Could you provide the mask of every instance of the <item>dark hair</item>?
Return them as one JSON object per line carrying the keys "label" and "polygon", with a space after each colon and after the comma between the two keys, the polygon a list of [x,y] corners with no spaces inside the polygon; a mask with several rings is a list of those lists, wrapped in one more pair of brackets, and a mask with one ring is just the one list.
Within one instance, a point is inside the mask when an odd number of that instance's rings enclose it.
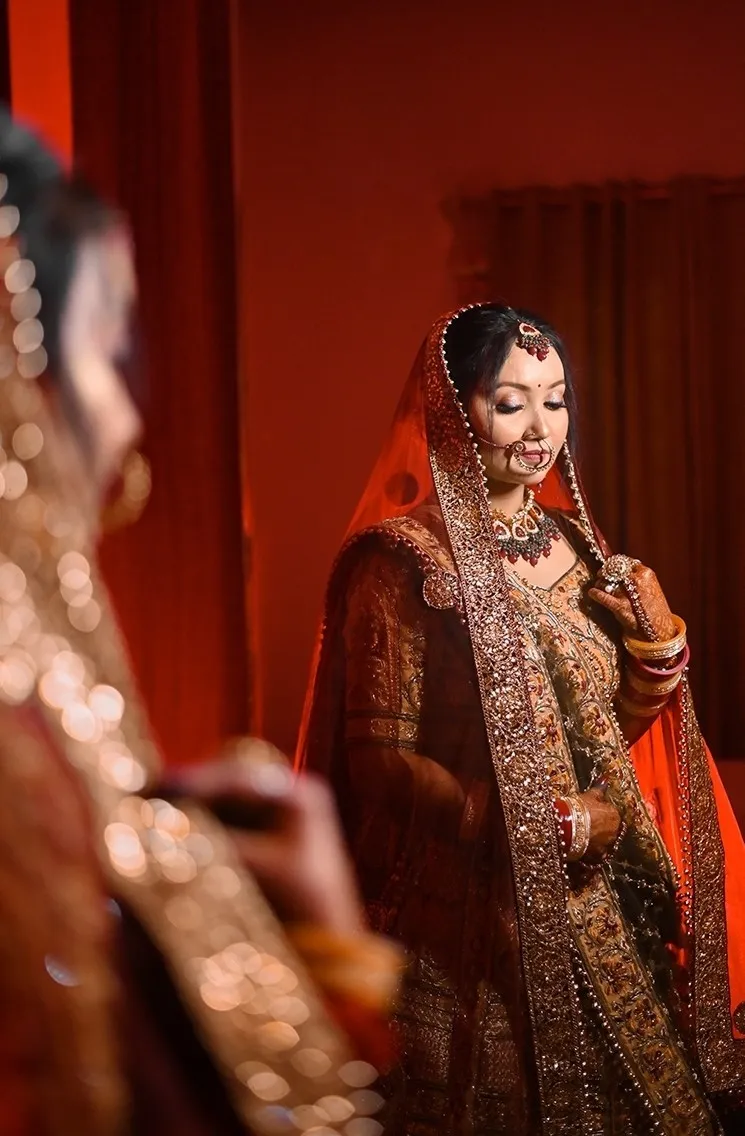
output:
{"label": "dark hair", "polygon": [[41,297],[40,320],[44,329],[44,343],[49,357],[51,378],[60,380],[60,344],[61,320],[74,271],[77,249],[83,240],[103,233],[115,223],[115,214],[81,179],[67,174],[55,156],[34,133],[15,122],[7,108],[0,104],[0,172],[8,181],[2,203],[17,207],[20,219],[16,234],[22,254],[34,264],[36,271],[35,286]]}
{"label": "dark hair", "polygon": [[500,372],[516,339],[520,322],[530,323],[548,338],[563,364],[566,382],[565,400],[569,413],[569,445],[573,452],[576,447],[577,411],[572,372],[566,349],[557,331],[542,318],[526,310],[496,304],[477,306],[466,310],[453,320],[446,333],[444,348],[449,372],[463,407],[467,409],[473,395],[479,391],[491,397],[496,388]]}

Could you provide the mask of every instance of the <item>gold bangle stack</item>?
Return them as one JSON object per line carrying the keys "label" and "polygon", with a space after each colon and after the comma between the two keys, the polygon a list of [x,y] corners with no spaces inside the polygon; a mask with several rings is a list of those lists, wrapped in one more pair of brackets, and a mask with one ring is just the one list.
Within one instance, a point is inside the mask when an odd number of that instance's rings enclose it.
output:
{"label": "gold bangle stack", "polygon": [[629,685],[633,690],[648,697],[657,698],[670,695],[678,686],[682,678],[682,672],[664,680],[654,681],[643,679],[629,667],[626,671],[626,678]]}
{"label": "gold bangle stack", "polygon": [[[626,667],[626,677],[632,696],[628,696],[621,692],[618,696],[619,705],[628,715],[639,718],[654,718],[665,708],[670,696],[677,688],[682,678],[682,671],[667,678],[648,679],[635,672],[631,667]],[[650,642],[627,636],[623,637],[624,646],[629,654],[641,663],[655,663],[668,664],[684,652],[687,644],[687,626],[679,616],[672,616],[676,634],[669,640],[662,642]],[[645,701],[634,698],[633,693],[655,701]]]}
{"label": "gold bangle stack", "polygon": [[618,696],[618,703],[624,711],[633,717],[646,718],[656,717],[667,705],[668,699],[651,704],[642,704],[627,698],[622,692]]}
{"label": "gold bangle stack", "polygon": [[567,852],[567,859],[571,861],[580,860],[585,854],[589,846],[591,834],[591,815],[589,809],[583,800],[577,797],[566,797],[561,798],[569,807],[572,825],[572,835],[570,847]]}
{"label": "gold bangle stack", "polygon": [[672,616],[676,631],[674,638],[664,642],[650,642],[633,638],[629,636],[624,636],[623,641],[627,651],[634,657],[643,661],[657,661],[668,660],[677,656],[685,649],[687,641],[687,626],[679,616]]}

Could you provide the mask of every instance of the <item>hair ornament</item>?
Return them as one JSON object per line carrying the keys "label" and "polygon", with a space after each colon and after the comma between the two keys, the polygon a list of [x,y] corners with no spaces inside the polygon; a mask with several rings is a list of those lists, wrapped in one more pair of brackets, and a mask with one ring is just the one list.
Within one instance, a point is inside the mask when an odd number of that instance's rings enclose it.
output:
{"label": "hair ornament", "polygon": [[533,325],[526,322],[519,322],[515,341],[517,346],[533,356],[537,357],[539,361],[544,361],[547,357],[551,348],[551,343],[547,336],[542,333]]}

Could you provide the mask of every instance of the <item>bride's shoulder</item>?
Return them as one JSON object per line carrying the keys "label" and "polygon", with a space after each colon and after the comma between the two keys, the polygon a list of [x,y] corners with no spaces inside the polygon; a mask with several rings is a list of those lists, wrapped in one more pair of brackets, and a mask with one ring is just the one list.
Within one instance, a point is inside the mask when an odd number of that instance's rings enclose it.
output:
{"label": "bride's shoulder", "polygon": [[417,588],[428,606],[442,609],[458,607],[460,603],[460,585],[451,552],[444,538],[424,515],[407,514],[394,518],[388,518],[353,535],[344,545],[333,569],[332,578],[337,587],[346,587],[365,578],[374,578],[377,582]]}

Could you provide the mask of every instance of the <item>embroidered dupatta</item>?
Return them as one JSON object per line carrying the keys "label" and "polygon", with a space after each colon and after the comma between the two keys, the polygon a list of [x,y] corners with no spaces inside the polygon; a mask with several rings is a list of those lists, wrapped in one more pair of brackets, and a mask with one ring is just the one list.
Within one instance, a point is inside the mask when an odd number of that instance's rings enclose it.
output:
{"label": "embroidered dupatta", "polygon": [[[437,613],[455,613],[468,641],[478,727],[485,737],[492,787],[497,793],[513,889],[506,906],[515,905],[523,1013],[529,1025],[541,1130],[553,1134],[589,1131],[583,1068],[583,1021],[568,885],[558,845],[553,806],[526,668],[523,634],[495,542],[482,469],[467,420],[448,374],[443,344],[454,314],[437,321],[420,351],[385,446],[357,510],[329,584],[324,635],[320,639],[298,758],[333,776],[354,846],[363,835],[392,873],[379,887],[388,894],[407,887],[395,878],[401,858],[422,859],[422,850],[402,854],[400,832],[395,856],[386,860],[392,810],[407,814],[398,826],[413,826],[426,815],[422,792],[411,787],[419,779],[433,800],[441,790],[444,766],[462,805],[446,859],[453,859],[484,803],[478,737],[469,752],[454,733],[435,772],[426,754],[416,750],[413,708],[428,669],[440,668],[443,695],[455,681],[457,631],[436,662],[426,644],[418,654],[419,668],[403,666],[390,682],[401,710],[392,716],[388,705],[366,710],[368,737],[358,736],[348,694],[357,677],[341,657],[354,651],[354,622],[344,604],[359,555],[377,538],[408,551],[418,567],[423,606]],[[641,801],[655,800],[658,833],[678,874],[684,960],[690,979],[693,1044],[705,1089],[715,1097],[738,1098],[745,1086],[745,865],[742,838],[697,726],[689,691],[686,687],[631,751],[630,773]],[[573,517],[598,565],[609,551],[593,522],[587,499],[568,455],[563,454],[544,484],[540,501]],[[403,757],[394,769],[404,804],[396,805],[397,788],[381,794],[380,782],[395,775],[389,759],[355,776],[354,764],[375,737]],[[377,627],[360,623],[365,641],[356,646],[384,670],[393,647]],[[438,803],[417,835],[436,844],[449,821]],[[395,611],[396,638],[403,652],[416,653],[401,607]],[[389,602],[383,560],[379,561],[380,584],[366,602],[383,606]],[[409,870],[409,905],[424,913],[423,901],[413,898],[423,877]],[[402,917],[415,950],[424,916]],[[688,1131],[703,1131],[705,1122],[692,1102]],[[665,1124],[651,1100],[650,1123]],[[472,736],[474,724],[460,723],[460,735]],[[434,873],[449,871],[442,858]],[[351,628],[344,644],[344,619]]]}

